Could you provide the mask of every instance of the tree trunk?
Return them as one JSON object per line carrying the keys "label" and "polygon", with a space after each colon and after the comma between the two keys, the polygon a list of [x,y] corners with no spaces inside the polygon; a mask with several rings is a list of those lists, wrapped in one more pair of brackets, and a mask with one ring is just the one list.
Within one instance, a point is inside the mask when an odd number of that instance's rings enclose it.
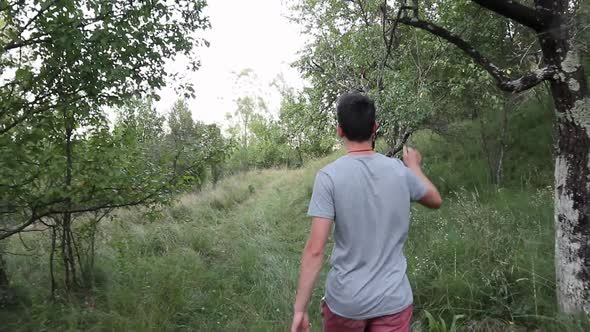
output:
{"label": "tree trunk", "polygon": [[512,97],[508,102],[504,103],[502,115],[501,127],[501,131],[499,140],[498,155],[496,159],[495,172],[495,184],[499,186],[502,184],[503,178],[503,167],[505,152],[507,148],[508,142],[508,112],[514,111],[516,101]]}
{"label": "tree trunk", "polygon": [[[569,116],[559,116],[557,127],[557,151],[555,167],[555,204],[556,244],[555,251],[558,303],[563,312],[569,313],[590,312],[590,189],[588,183],[590,179],[589,155],[590,139],[590,112],[589,101],[586,97],[586,101],[578,101],[574,107],[568,111]],[[585,120],[580,117],[587,116]]]}
{"label": "tree trunk", "polygon": [[[590,313],[590,153],[590,100],[587,83],[578,50],[572,37],[572,31],[568,31],[566,16],[562,14],[551,24],[551,28],[539,35],[545,62],[557,66],[561,70],[551,82],[551,91],[554,101],[557,116],[556,125],[555,198],[555,256],[557,295],[559,307],[562,312],[570,314]],[[568,7],[556,8],[568,2],[556,2],[543,0],[543,6],[555,12],[564,13]]]}
{"label": "tree trunk", "polygon": [[480,115],[480,137],[483,151],[486,157],[488,168],[489,178],[493,185],[497,185],[495,174],[497,169],[495,168],[496,164],[492,155],[492,151],[490,149],[486,132],[486,128],[485,121],[483,118],[484,115]]}
{"label": "tree trunk", "polygon": [[51,229],[51,248],[49,258],[50,281],[51,291],[51,299],[53,300],[55,299],[56,285],[54,267],[56,246],[57,232],[57,228],[56,230],[57,225],[55,222],[53,226]]}
{"label": "tree trunk", "polygon": [[590,146],[590,101],[587,96],[585,99],[576,101],[574,106],[557,119],[557,147],[555,167],[555,209],[556,235],[555,253],[558,302],[561,310],[566,313],[590,313],[590,188],[588,184],[590,180],[589,150]]}
{"label": "tree trunk", "polygon": [[[72,227],[73,217],[71,211],[70,213],[72,198],[68,196],[66,202],[67,211],[62,214],[61,227],[62,234],[61,239],[61,251],[64,267],[65,287],[67,291],[71,291],[77,284],[76,259],[73,250],[73,236]],[[66,166],[64,178],[64,190],[70,195],[72,181],[73,159],[73,149],[72,145],[73,127],[73,114],[68,114],[67,109],[64,110],[65,132],[65,146]]]}
{"label": "tree trunk", "polygon": [[0,254],[0,308],[4,307],[7,304],[8,300],[8,293],[9,281],[8,276],[6,270],[6,264],[3,257],[1,253]]}

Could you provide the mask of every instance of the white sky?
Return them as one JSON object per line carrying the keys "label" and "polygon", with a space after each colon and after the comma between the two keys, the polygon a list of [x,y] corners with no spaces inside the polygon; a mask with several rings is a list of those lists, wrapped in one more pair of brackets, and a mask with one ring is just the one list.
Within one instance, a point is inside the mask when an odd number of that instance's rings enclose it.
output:
{"label": "white sky", "polygon": [[[234,100],[245,93],[236,88],[234,72],[239,72],[247,68],[251,68],[259,79],[259,87],[263,92],[263,97],[267,102],[271,112],[277,111],[280,100],[275,88],[269,86],[273,79],[282,73],[289,86],[300,88],[303,83],[298,72],[288,65],[297,59],[297,52],[303,48],[305,39],[299,32],[300,28],[285,17],[288,12],[283,0],[210,0],[204,13],[209,17],[212,27],[207,31],[200,33],[211,43],[209,48],[202,47],[194,50],[201,61],[201,69],[186,76],[195,86],[196,98],[188,101],[194,119],[209,123],[224,124],[225,114],[235,110]],[[155,105],[160,113],[168,113],[177,97],[171,87],[160,91],[161,100]],[[169,64],[170,69],[181,70],[185,66],[181,60]]]}

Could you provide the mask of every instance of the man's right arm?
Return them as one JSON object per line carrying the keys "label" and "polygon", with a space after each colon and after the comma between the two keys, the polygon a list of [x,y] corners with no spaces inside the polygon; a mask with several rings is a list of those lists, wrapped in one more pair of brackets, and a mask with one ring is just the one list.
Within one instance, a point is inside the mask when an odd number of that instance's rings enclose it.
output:
{"label": "man's right arm", "polygon": [[404,147],[403,156],[403,160],[405,164],[412,173],[417,176],[426,187],[426,193],[417,201],[422,205],[432,209],[439,209],[442,205],[442,198],[436,187],[428,178],[422,171],[421,166],[421,157],[420,153],[416,149]]}

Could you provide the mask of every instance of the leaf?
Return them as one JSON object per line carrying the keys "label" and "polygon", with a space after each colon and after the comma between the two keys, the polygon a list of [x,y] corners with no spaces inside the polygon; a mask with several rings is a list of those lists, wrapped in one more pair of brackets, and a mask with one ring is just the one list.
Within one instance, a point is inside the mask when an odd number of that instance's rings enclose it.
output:
{"label": "leaf", "polygon": [[16,70],[15,76],[16,80],[23,82],[26,81],[31,80],[32,76],[32,74],[29,70],[22,68],[20,68]]}

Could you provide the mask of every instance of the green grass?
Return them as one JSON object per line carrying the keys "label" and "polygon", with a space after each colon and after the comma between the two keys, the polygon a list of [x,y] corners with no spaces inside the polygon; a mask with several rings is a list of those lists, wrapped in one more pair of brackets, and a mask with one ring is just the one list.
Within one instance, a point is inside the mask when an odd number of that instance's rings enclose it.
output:
{"label": "green grass", "polygon": [[[3,331],[285,331],[289,327],[298,271],[299,257],[309,230],[309,219],[305,215],[315,172],[339,155],[335,154],[296,170],[269,170],[247,173],[226,179],[216,188],[205,189],[202,193],[185,195],[173,206],[159,211],[124,210],[102,224],[98,245],[95,286],[91,291],[54,303],[48,302],[47,239],[39,234],[25,236],[24,241],[38,257],[9,256],[7,260],[19,303],[0,312]],[[413,208],[410,235],[405,251],[409,264],[408,274],[414,290],[416,312],[413,327],[415,331],[467,331],[533,331],[540,327],[545,331],[583,331],[589,328],[587,322],[562,318],[557,314],[553,261],[553,216],[551,180],[546,178],[551,172],[548,141],[527,136],[547,130],[547,122],[522,112],[523,121],[514,120],[515,130],[525,131],[527,140],[520,140],[507,158],[520,167],[507,168],[507,184],[499,189],[489,184],[483,171],[479,146],[469,143],[473,129],[469,123],[463,125],[464,137],[458,140],[446,140],[431,133],[420,133],[413,143],[424,151],[426,167],[445,194],[445,205],[438,212],[417,207]],[[319,307],[325,272],[310,304],[313,330],[319,331],[320,322]],[[12,252],[24,253],[20,240],[12,239],[8,246]],[[523,158],[531,163],[526,168],[520,163]],[[534,168],[540,175],[528,175]]]}

